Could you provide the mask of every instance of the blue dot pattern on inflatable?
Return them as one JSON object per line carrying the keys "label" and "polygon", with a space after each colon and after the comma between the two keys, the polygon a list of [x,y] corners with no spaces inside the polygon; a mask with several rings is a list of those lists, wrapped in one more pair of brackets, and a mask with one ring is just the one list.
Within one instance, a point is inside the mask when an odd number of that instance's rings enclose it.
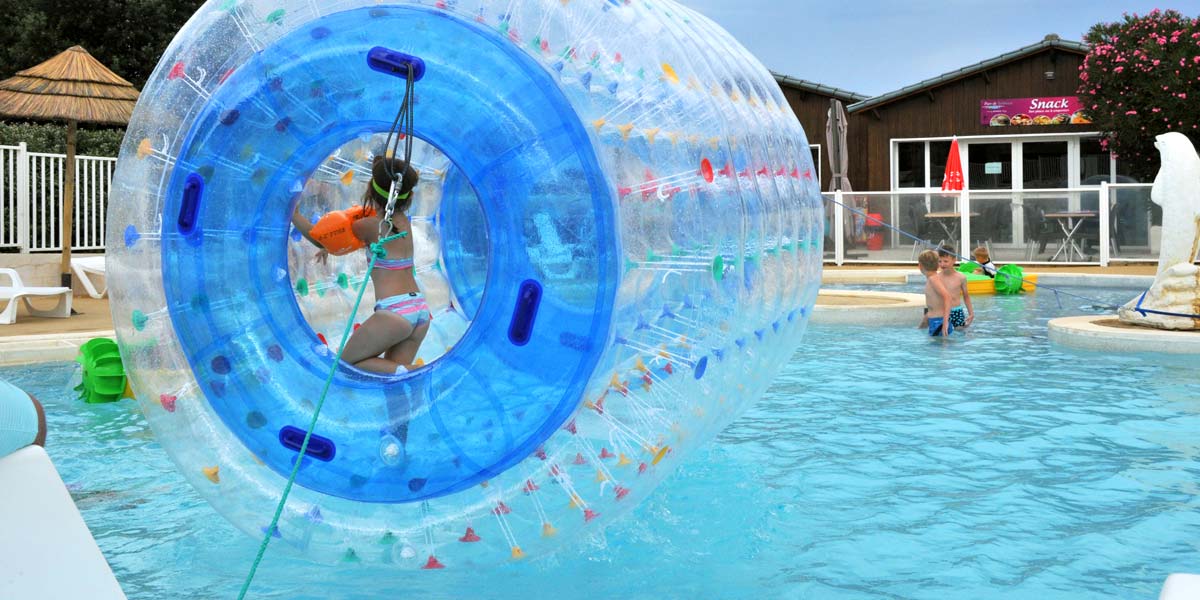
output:
{"label": "blue dot pattern on inflatable", "polygon": [[368,68],[366,54],[378,45],[422,58],[428,68],[416,87],[415,133],[422,177],[411,206],[416,272],[434,315],[428,340],[439,340],[445,355],[410,373],[387,377],[340,365],[275,537],[318,560],[379,560],[416,568],[478,564],[552,551],[558,542],[623,513],[665,477],[671,464],[721,428],[762,392],[799,341],[819,284],[823,210],[805,136],[770,74],[724,32],[700,15],[671,2],[570,3],[545,0],[462,3],[276,3],[210,1],[178,36],[146,86],[118,165],[108,233],[115,321],[134,389],[164,447],[208,500],[241,529],[259,536],[293,463],[339,343],[348,303],[368,275],[348,256],[336,272],[309,270],[304,243],[288,225],[300,190],[361,195],[363,167],[399,105],[404,81]]}

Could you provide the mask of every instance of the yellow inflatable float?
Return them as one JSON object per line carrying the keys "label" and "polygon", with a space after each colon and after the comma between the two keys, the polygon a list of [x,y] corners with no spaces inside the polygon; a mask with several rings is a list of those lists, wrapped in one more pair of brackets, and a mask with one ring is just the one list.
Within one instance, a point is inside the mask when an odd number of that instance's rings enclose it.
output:
{"label": "yellow inflatable float", "polygon": [[970,295],[1011,295],[1021,292],[1027,292],[1031,293],[1036,291],[1038,276],[1034,274],[1025,275],[1020,267],[1016,265],[1005,265],[999,268],[994,279],[985,275],[973,273],[980,267],[979,263],[967,262],[959,266],[958,270],[967,276],[967,290]]}

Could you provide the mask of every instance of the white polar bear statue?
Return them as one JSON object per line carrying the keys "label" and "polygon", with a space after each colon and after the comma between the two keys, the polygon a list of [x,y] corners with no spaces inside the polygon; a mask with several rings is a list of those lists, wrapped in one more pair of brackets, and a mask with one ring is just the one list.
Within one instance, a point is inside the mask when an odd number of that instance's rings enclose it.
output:
{"label": "white polar bear statue", "polygon": [[1151,190],[1151,200],[1162,207],[1162,237],[1158,269],[1154,283],[1144,295],[1132,300],[1118,311],[1121,322],[1172,330],[1200,330],[1200,268],[1195,264],[1200,248],[1200,158],[1190,140],[1182,133],[1170,132],[1156,137],[1155,145],[1161,156],[1161,166]]}

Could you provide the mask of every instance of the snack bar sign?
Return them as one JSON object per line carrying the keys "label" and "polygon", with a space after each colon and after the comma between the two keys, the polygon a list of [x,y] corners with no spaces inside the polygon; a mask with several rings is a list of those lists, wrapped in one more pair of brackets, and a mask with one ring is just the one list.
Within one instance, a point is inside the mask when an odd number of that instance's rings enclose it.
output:
{"label": "snack bar sign", "polygon": [[1082,113],[1082,104],[1076,96],[1061,97],[1022,98],[1006,99],[985,99],[981,101],[981,124],[994,127],[1062,125],[1067,124],[1087,124],[1091,122]]}

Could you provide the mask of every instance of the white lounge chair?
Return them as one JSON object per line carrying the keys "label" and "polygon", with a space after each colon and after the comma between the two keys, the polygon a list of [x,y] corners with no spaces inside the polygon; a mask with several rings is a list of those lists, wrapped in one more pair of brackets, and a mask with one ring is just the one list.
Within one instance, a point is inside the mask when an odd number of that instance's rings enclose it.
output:
{"label": "white lounge chair", "polygon": [[[36,316],[65,318],[71,316],[72,292],[71,288],[65,287],[28,287],[24,285],[17,271],[10,268],[0,268],[0,275],[6,275],[11,281],[11,287],[0,287],[0,301],[7,301],[7,305],[0,314],[0,324],[15,324],[18,308],[18,298],[24,303],[29,313]],[[30,297],[54,297],[59,296],[59,302],[54,308],[47,310],[36,309],[30,302]]]}
{"label": "white lounge chair", "polygon": [[[71,261],[71,267],[73,272],[83,286],[90,297],[98,299],[103,298],[107,291],[107,278],[105,268],[105,256],[95,256],[73,257]],[[97,287],[91,279],[94,274],[104,278],[104,282],[97,292]]]}

